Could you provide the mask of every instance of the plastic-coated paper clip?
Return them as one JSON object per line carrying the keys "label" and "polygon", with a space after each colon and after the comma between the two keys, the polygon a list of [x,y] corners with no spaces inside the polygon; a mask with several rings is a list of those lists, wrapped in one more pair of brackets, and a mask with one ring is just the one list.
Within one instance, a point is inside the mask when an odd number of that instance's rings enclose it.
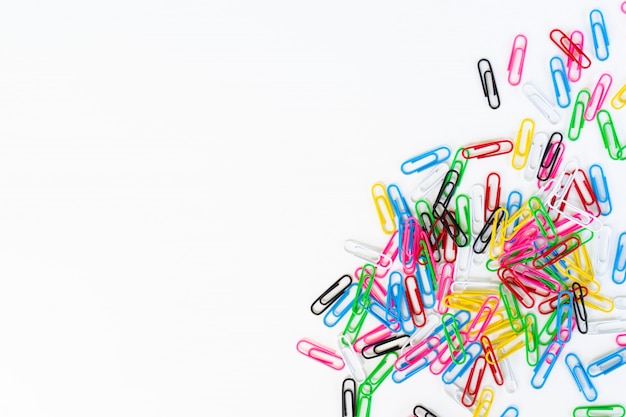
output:
{"label": "plastic-coated paper clip", "polygon": [[396,184],[390,184],[387,188],[387,194],[390,201],[395,215],[396,215],[398,224],[405,222],[407,217],[411,217],[411,213],[404,197],[399,188]]}
{"label": "plastic-coated paper clip", "polygon": [[590,417],[594,416],[603,417],[623,417],[626,415],[626,411],[624,407],[620,405],[603,405],[601,406],[586,406],[578,407],[573,410],[573,417]]}
{"label": "plastic-coated paper clip", "polygon": [[532,119],[527,118],[522,121],[518,133],[513,152],[512,161],[512,167],[517,170],[521,170],[526,166],[529,156],[534,133],[535,124]]}
{"label": "plastic-coated paper clip", "polygon": [[352,277],[349,275],[344,275],[336,281],[315,300],[311,306],[312,314],[319,315],[328,309],[333,303],[339,299],[352,283]]}
{"label": "plastic-coated paper clip", "polygon": [[590,377],[595,377],[609,373],[620,367],[626,363],[626,348],[621,348],[592,363],[587,367],[587,372]]}
{"label": "plastic-coated paper clip", "polygon": [[619,235],[617,242],[617,247],[615,256],[614,261],[612,275],[612,280],[617,284],[623,284],[626,280],[626,232],[624,232]]}
{"label": "plastic-coated paper clip", "polygon": [[581,48],[576,45],[564,32],[559,29],[553,29],[550,33],[550,38],[561,51],[570,58],[574,61],[581,65],[581,67],[585,69],[590,67],[591,61]]}
{"label": "plastic-coated paper clip", "polygon": [[426,408],[423,406],[419,405],[414,408],[413,413],[415,417],[437,417],[436,415]]}
{"label": "plastic-coated paper clip", "polygon": [[356,417],[356,398],[357,392],[356,381],[352,378],[348,377],[343,380],[342,386],[342,417]]}
{"label": "plastic-coated paper clip", "polygon": [[487,364],[485,357],[481,354],[475,361],[470,371],[469,376],[464,389],[462,399],[462,404],[468,408],[473,406],[477,399],[480,388]]}
{"label": "plastic-coated paper clip", "polygon": [[[354,379],[360,384],[366,379],[367,375],[362,363],[348,336],[342,334],[337,337],[337,343],[340,355]],[[357,406],[357,412],[358,410],[358,404]]]}
{"label": "plastic-coated paper clip", "polygon": [[504,383],[504,375],[501,369],[500,364],[490,340],[488,336],[484,335],[481,338],[481,343],[486,361],[489,366],[491,372],[493,377],[496,384],[502,386]]}
{"label": "plastic-coated paper clip", "polygon": [[601,75],[601,76],[595,86],[588,104],[585,110],[584,117],[586,121],[592,121],[596,116],[599,110],[600,110],[609,90],[612,83],[612,77],[609,73],[605,73]]}
{"label": "plastic-coated paper clip", "polygon": [[556,340],[554,340],[546,349],[542,355],[537,365],[534,369],[533,376],[531,380],[531,385],[536,389],[542,388],[545,383],[563,348],[563,344]]}
{"label": "plastic-coated paper clip", "polygon": [[519,416],[519,412],[517,408],[513,406],[509,406],[508,408],[504,410],[500,417],[517,417]]}
{"label": "plastic-coated paper clip", "polygon": [[493,403],[494,397],[494,392],[490,387],[485,387],[481,392],[477,405],[472,417],[484,417],[488,416],[490,410]]}
{"label": "plastic-coated paper clip", "polygon": [[572,284],[571,290],[573,298],[574,314],[576,320],[576,324],[578,329],[581,334],[586,334],[588,331],[588,317],[585,305],[584,298],[585,293],[582,287],[577,281]]}
{"label": "plastic-coated paper clip", "polygon": [[411,311],[411,317],[415,326],[419,328],[426,325],[426,315],[419,286],[417,279],[414,275],[409,275],[405,277],[405,289],[410,311]]}
{"label": "plastic-coated paper clip", "polygon": [[422,181],[419,185],[411,194],[411,201],[416,202],[423,199],[431,193],[443,180],[450,168],[446,163],[442,163],[435,166],[429,171],[425,175]]}
{"label": "plastic-coated paper clip", "polygon": [[401,166],[401,171],[407,175],[418,172],[421,172],[436,165],[446,161],[451,155],[449,147],[443,146],[419,155],[404,162]]}
{"label": "plastic-coated paper clip", "polygon": [[622,333],[617,335],[615,340],[617,345],[622,347],[626,347],[626,334]]}
{"label": "plastic-coated paper clip", "polygon": [[540,93],[534,85],[530,83],[525,83],[522,88],[522,92],[548,121],[553,124],[557,124],[561,119],[559,115],[554,107],[546,97],[541,93]]}
{"label": "plastic-coated paper clip", "polygon": [[443,216],[443,209],[446,209],[455,191],[457,186],[460,181],[460,176],[458,172],[452,169],[447,172],[434,204],[433,205],[433,213],[435,218],[439,218]]}
{"label": "plastic-coated paper clip", "polygon": [[[497,234],[501,227],[503,227],[503,223],[506,216],[498,216],[496,220],[496,213],[499,211],[496,209],[487,220],[478,235],[472,247],[475,253],[480,254],[484,253],[488,247],[490,243],[492,234],[495,233]],[[495,227],[495,232],[492,231]]]}
{"label": "plastic-coated paper clip", "polygon": [[506,139],[500,139],[476,144],[463,148],[462,149],[462,156],[466,159],[481,159],[511,153],[514,148],[513,141]]}
{"label": "plastic-coated paper clip", "polygon": [[598,395],[597,391],[591,381],[589,376],[585,370],[578,356],[572,353],[568,353],[565,358],[565,362],[577,385],[579,390],[583,395],[587,401],[592,402],[596,400]]}
{"label": "plastic-coated paper clip", "polygon": [[472,366],[474,362],[482,352],[482,348],[481,344],[477,342],[474,342],[469,344],[465,350],[467,359],[463,364],[459,364],[452,362],[450,365],[442,375],[442,379],[445,384],[452,384],[466,372]]}
{"label": "plastic-coated paper clip", "polygon": [[296,348],[299,352],[308,357],[333,369],[340,370],[344,368],[345,364],[343,359],[332,350],[308,339],[302,339],[297,342]]}
{"label": "plastic-coated paper clip", "polygon": [[514,39],[507,70],[509,72],[508,81],[511,85],[516,86],[521,82],[524,63],[527,46],[527,40],[526,36],[522,34],[518,34]]}
{"label": "plastic-coated paper clip", "polygon": [[[582,66],[577,62],[571,59],[571,58],[568,54],[567,58],[568,78],[570,82],[576,82],[580,80],[582,73]],[[583,50],[584,40],[584,36],[582,32],[577,30],[570,33],[570,38],[571,42],[570,51],[572,55],[576,53],[576,47],[581,50]]]}
{"label": "plastic-coated paper clip", "polygon": [[394,213],[385,186],[379,183],[377,183],[372,186],[371,193],[373,198],[377,213],[382,229],[385,234],[393,234],[396,230],[396,225],[394,219]]}
{"label": "plastic-coated paper clip", "polygon": [[335,302],[327,311],[323,319],[323,323],[328,327],[334,327],[348,312],[352,310],[352,306],[358,287],[357,283],[352,283],[348,288]]}
{"label": "plastic-coated paper clip", "polygon": [[538,326],[536,316],[532,313],[528,313],[525,317],[525,334],[526,356],[526,360],[529,366],[533,367],[536,366],[539,360],[539,347]]}
{"label": "plastic-coated paper clip", "polygon": [[500,207],[501,183],[501,178],[499,174],[494,172],[490,172],[486,178],[485,193],[484,220],[486,221],[491,215],[494,212]]}
{"label": "plastic-coated paper clip", "polygon": [[596,58],[601,61],[605,61],[609,56],[609,41],[607,31],[602,12],[597,9],[591,11],[589,16]]}
{"label": "plastic-coated paper clip", "polygon": [[624,147],[620,143],[610,114],[607,110],[603,109],[598,111],[596,117],[604,145],[608,152],[611,159],[616,160],[621,160],[626,159],[626,155],[624,153]]}
{"label": "plastic-coated paper clip", "polygon": [[614,109],[618,110],[626,106],[626,83],[615,95],[611,100],[611,104]]}
{"label": "plastic-coated paper clip", "polygon": [[591,96],[588,90],[582,89],[578,94],[575,102],[572,109],[572,115],[568,131],[568,138],[573,141],[578,140],[582,131],[584,124],[585,120],[584,115],[585,109],[589,102]]}
{"label": "plastic-coated paper clip", "polygon": [[400,350],[406,343],[410,336],[405,334],[400,335],[395,335],[383,340],[370,345],[365,346],[362,350],[362,354],[365,359],[370,359],[381,356]]}
{"label": "plastic-coated paper clip", "polygon": [[447,313],[442,316],[442,322],[445,338],[453,361],[457,364],[463,364],[467,359],[466,351],[459,331],[459,327],[454,315]]}
{"label": "plastic-coated paper clip", "polygon": [[608,185],[604,172],[601,166],[597,164],[592,164],[589,169],[589,179],[597,202],[600,207],[601,215],[605,216],[611,213],[612,207]]}
{"label": "plastic-coated paper clip", "polygon": [[557,105],[562,108],[566,108],[571,104],[570,93],[570,88],[567,76],[565,70],[565,65],[560,57],[553,57],[550,61],[550,69],[554,88]]}
{"label": "plastic-coated paper clip", "polygon": [[540,167],[537,173],[537,179],[540,181],[545,181],[552,177],[553,174],[560,163],[564,149],[563,140],[563,135],[559,132],[554,132],[550,137],[541,160]]}
{"label": "plastic-coated paper clip", "polygon": [[500,98],[498,92],[495,78],[491,64],[487,59],[483,58],[478,61],[477,65],[480,78],[484,95],[487,99],[489,106],[493,109],[497,109],[500,105]]}

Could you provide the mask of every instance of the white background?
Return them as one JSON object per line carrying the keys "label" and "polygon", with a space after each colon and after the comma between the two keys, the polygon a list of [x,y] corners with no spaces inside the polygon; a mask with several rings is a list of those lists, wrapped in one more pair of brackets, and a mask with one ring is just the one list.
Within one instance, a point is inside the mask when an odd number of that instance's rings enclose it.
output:
{"label": "white background", "polygon": [[[547,37],[552,28],[585,33],[585,50],[595,62],[572,88],[572,101],[580,88],[591,89],[604,71],[615,77],[609,98],[626,82],[626,14],[619,11],[619,1],[432,2],[418,1],[131,1],[6,2],[0,10],[0,412],[7,416],[198,416],[241,415],[314,417],[340,415],[340,385],[347,371],[336,372],[299,354],[294,345],[303,336],[331,346],[345,323],[329,330],[308,309],[313,300],[340,275],[352,272],[362,261],[344,252],[343,241],[353,238],[382,248],[387,239],[379,227],[369,189],[376,182],[416,185],[420,178],[408,178],[398,170],[402,161],[439,145],[457,147],[503,136],[514,139],[522,119],[533,118],[537,131],[565,130],[571,110],[560,110],[561,124],[549,125],[517,88],[506,83],[506,69],[513,37],[520,32],[529,37],[524,78],[552,97],[548,59],[560,53]],[[574,407],[586,404],[562,362],[557,364],[544,389],[537,391],[528,385],[531,372],[520,353],[514,362],[520,388],[514,396],[498,388],[491,415],[499,415],[508,404],[518,404],[522,415],[570,415]],[[443,393],[441,379],[423,372],[401,385],[387,380],[375,394],[371,416],[407,416],[419,402],[443,416],[466,414]],[[579,158],[582,167],[596,162],[605,167],[615,212],[604,220],[618,232],[626,229],[626,199],[620,195],[626,164],[609,160],[594,122],[587,123],[581,140],[567,144],[566,159]],[[531,187],[503,160],[471,164],[463,180],[466,185],[484,182],[485,174],[495,168],[503,175],[503,192]],[[615,349],[614,336],[576,336],[567,349],[587,363]],[[601,63],[593,57],[588,15],[596,6],[603,11],[610,38],[610,59]],[[491,111],[483,97],[475,62],[484,57],[491,59],[503,106]],[[596,379],[600,404],[623,402],[624,369]],[[604,276],[602,294],[610,296],[626,293]],[[619,136],[626,137],[624,111],[612,111]]]}

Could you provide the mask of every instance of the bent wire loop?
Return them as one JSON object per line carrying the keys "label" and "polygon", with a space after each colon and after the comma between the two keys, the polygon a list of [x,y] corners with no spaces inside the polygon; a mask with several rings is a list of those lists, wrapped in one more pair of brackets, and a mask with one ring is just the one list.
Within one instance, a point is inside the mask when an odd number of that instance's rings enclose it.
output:
{"label": "bent wire loop", "polygon": [[569,82],[565,70],[565,65],[560,57],[553,57],[550,61],[550,69],[557,105],[562,108],[566,108],[571,104]]}
{"label": "bent wire loop", "polygon": [[568,353],[565,358],[565,362],[570,372],[576,383],[579,390],[583,395],[587,401],[592,402],[596,400],[598,395],[597,391],[592,382],[589,376],[585,370],[578,356],[573,353]]}
{"label": "bent wire loop", "polygon": [[561,29],[553,29],[550,33],[550,38],[553,42],[563,53],[574,61],[581,65],[581,67],[585,69],[590,67],[591,61],[581,48],[576,45]]}
{"label": "bent wire loop", "polygon": [[548,121],[553,124],[557,124],[561,119],[559,115],[554,108],[550,101],[540,92],[537,89],[532,83],[525,83],[522,88],[522,92]]}
{"label": "bent wire loop", "polygon": [[596,361],[590,364],[587,368],[587,372],[590,377],[595,377],[609,373],[620,367],[626,363],[626,348],[623,348],[611,353]]}
{"label": "bent wire loop", "polygon": [[329,308],[333,303],[339,299],[352,283],[352,276],[345,274],[336,281],[315,300],[311,306],[312,314],[319,315]]}
{"label": "bent wire loop", "polygon": [[508,81],[511,85],[516,86],[521,82],[524,63],[527,46],[527,40],[526,36],[522,34],[518,34],[514,39],[507,70],[509,72]]}
{"label": "bent wire loop", "polygon": [[609,56],[609,42],[608,35],[603,15],[601,11],[597,9],[593,9],[589,15],[590,23],[596,58],[601,61],[605,61]]}
{"label": "bent wire loop", "polygon": [[497,87],[496,82],[491,64],[488,59],[483,58],[478,61],[477,65],[479,74],[481,81],[484,96],[486,97],[489,105],[492,109],[497,109],[500,105],[500,98]]}

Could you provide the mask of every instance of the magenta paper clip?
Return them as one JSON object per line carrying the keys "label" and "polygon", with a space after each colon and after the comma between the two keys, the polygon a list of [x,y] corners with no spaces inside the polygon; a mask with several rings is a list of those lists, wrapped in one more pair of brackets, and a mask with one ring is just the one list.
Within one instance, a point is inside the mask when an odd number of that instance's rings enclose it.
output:
{"label": "magenta paper clip", "polygon": [[441,345],[441,340],[435,336],[431,336],[416,345],[397,358],[394,364],[395,371],[391,378],[397,383],[402,382],[415,373],[428,366],[429,363],[436,358],[439,353],[439,348]]}
{"label": "magenta paper clip", "polygon": [[614,260],[612,275],[612,280],[617,284],[623,284],[626,280],[626,232],[622,232],[618,237],[616,253]]}
{"label": "magenta paper clip", "polygon": [[384,340],[394,335],[393,331],[383,324],[381,324],[370,331],[357,338],[354,344],[354,349],[358,352],[362,352],[365,347],[376,343]]}
{"label": "magenta paper clip", "polygon": [[401,166],[401,171],[407,175],[418,172],[421,172],[436,165],[446,161],[451,155],[449,147],[443,146],[438,148],[437,148],[419,155],[404,162]]}
{"label": "magenta paper clip", "polygon": [[579,64],[585,69],[590,67],[591,61],[581,48],[578,47],[564,32],[559,29],[555,29],[550,32],[550,38],[561,51],[567,56]]}
{"label": "magenta paper clip", "polygon": [[332,350],[317,343],[306,339],[302,339],[297,342],[296,349],[305,356],[307,356],[316,361],[332,368],[332,369],[339,370],[343,369],[345,365],[343,359]]}
{"label": "magenta paper clip", "polygon": [[601,166],[597,164],[592,164],[589,169],[589,179],[598,205],[600,206],[601,214],[603,216],[610,214],[612,210],[612,206],[607,181]]}
{"label": "magenta paper clip", "polygon": [[550,61],[550,69],[554,88],[557,105],[562,108],[567,108],[571,103],[569,82],[565,70],[565,65],[560,57],[553,57]]}
{"label": "magenta paper clip", "polygon": [[507,154],[513,151],[514,145],[512,141],[507,139],[501,139],[497,140],[480,143],[463,148],[462,155],[465,159],[480,159],[500,155]]}
{"label": "magenta paper clip", "polygon": [[544,385],[563,348],[563,344],[556,340],[553,340],[547,347],[539,360],[538,364],[535,366],[533,376],[531,380],[531,384],[533,388],[538,389],[542,388]]}
{"label": "magenta paper clip", "polygon": [[626,14],[626,1],[622,3],[620,7],[620,10],[624,13]]}
{"label": "magenta paper clip", "polygon": [[599,79],[592,93],[588,104],[585,110],[584,117],[586,121],[592,121],[596,116],[596,115],[601,108],[604,101],[607,95],[609,90],[612,83],[612,77],[609,73],[604,73]]}
{"label": "magenta paper clip", "polygon": [[527,39],[525,35],[519,34],[514,39],[511,53],[507,69],[509,73],[508,77],[508,81],[511,85],[516,86],[521,82],[524,63],[527,46]]}
{"label": "magenta paper clip", "polygon": [[609,373],[620,367],[626,363],[626,348],[621,348],[592,363],[588,366],[587,371],[590,377],[595,377]]}
{"label": "magenta paper clip", "polygon": [[589,376],[585,370],[578,356],[572,353],[568,353],[565,358],[565,362],[579,389],[587,401],[592,402],[596,400],[598,395],[597,391],[591,381]]}
{"label": "magenta paper clip", "polygon": [[444,302],[445,297],[451,294],[451,286],[454,281],[455,264],[445,262],[440,268],[438,280],[438,286],[436,291],[435,296],[437,303],[436,311],[440,314],[443,315],[448,312],[448,308]]}
{"label": "magenta paper clip", "polygon": [[[576,82],[580,80],[582,73],[582,68],[579,62],[573,60],[568,54],[567,60],[568,78],[570,82]],[[584,43],[584,36],[582,32],[578,31],[574,31],[570,34],[570,38],[572,43],[570,50],[570,54],[576,54],[576,48],[582,51]]]}
{"label": "magenta paper clip", "polygon": [[616,343],[617,345],[622,347],[626,347],[626,334],[621,333],[623,334],[618,334],[616,337]]}
{"label": "magenta paper clip", "polygon": [[596,58],[601,61],[605,61],[609,56],[609,42],[608,35],[602,12],[597,9],[591,11],[589,16],[590,20],[591,30],[594,43],[594,47]]}

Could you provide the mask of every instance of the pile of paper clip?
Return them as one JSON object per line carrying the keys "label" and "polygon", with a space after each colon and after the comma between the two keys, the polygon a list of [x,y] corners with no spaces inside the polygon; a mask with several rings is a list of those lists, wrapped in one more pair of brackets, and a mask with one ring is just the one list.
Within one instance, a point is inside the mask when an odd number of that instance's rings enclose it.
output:
{"label": "pile of paper clip", "polygon": [[[609,72],[600,76],[591,92],[581,88],[572,103],[571,89],[595,59],[602,61],[609,59],[609,38],[602,11],[595,9],[590,12],[588,32],[593,42],[585,42],[585,31],[552,30],[545,41],[555,43],[555,55],[549,62],[557,106],[572,114],[567,132],[535,132],[535,122],[527,117],[521,122],[516,140],[503,139],[469,144],[454,151],[443,145],[402,162],[400,169],[405,176],[425,172],[424,180],[408,199],[397,184],[374,184],[371,192],[382,230],[389,240],[383,250],[355,240],[346,240],[344,249],[365,261],[354,273],[340,276],[312,303],[311,309],[330,329],[345,321],[334,348],[306,339],[297,341],[297,351],[335,370],[350,370],[342,385],[342,417],[369,416],[374,393],[386,379],[399,384],[417,373],[427,371],[440,377],[449,396],[475,416],[487,416],[495,400],[498,387],[514,393],[518,384],[508,357],[521,354],[532,371],[531,387],[542,389],[555,365],[568,368],[583,400],[594,403],[598,396],[593,380],[626,364],[626,319],[593,320],[593,315],[626,308],[626,296],[602,296],[602,280],[623,284],[626,280],[626,233],[617,234],[605,223],[612,210],[608,183],[601,165],[580,166],[576,159],[568,159],[566,142],[580,140],[586,129],[599,128],[609,159],[626,160],[626,143],[620,143],[610,114],[626,106],[626,85],[614,90]],[[470,194],[458,192],[467,168],[487,158],[508,158],[511,168],[538,187],[529,196],[513,190],[503,201],[500,174],[491,171],[482,184],[472,185]],[[592,363],[583,364],[575,352],[567,352],[567,346],[574,334],[615,333],[615,345]],[[513,87],[521,83],[528,38],[520,34],[513,38],[507,80]],[[492,64],[484,58],[476,62],[487,105],[496,110],[501,104]],[[559,113],[549,98],[530,83],[524,83],[520,89],[552,125],[560,121]],[[576,406],[573,416],[625,416],[623,405]],[[418,417],[436,417],[433,404],[418,404],[412,412]],[[518,416],[518,404],[505,409],[503,417]],[[366,317],[373,317],[374,328],[365,329]],[[363,363],[368,361],[376,361],[368,373]],[[496,388],[486,385],[489,378]],[[626,13],[626,2],[620,8]]]}

